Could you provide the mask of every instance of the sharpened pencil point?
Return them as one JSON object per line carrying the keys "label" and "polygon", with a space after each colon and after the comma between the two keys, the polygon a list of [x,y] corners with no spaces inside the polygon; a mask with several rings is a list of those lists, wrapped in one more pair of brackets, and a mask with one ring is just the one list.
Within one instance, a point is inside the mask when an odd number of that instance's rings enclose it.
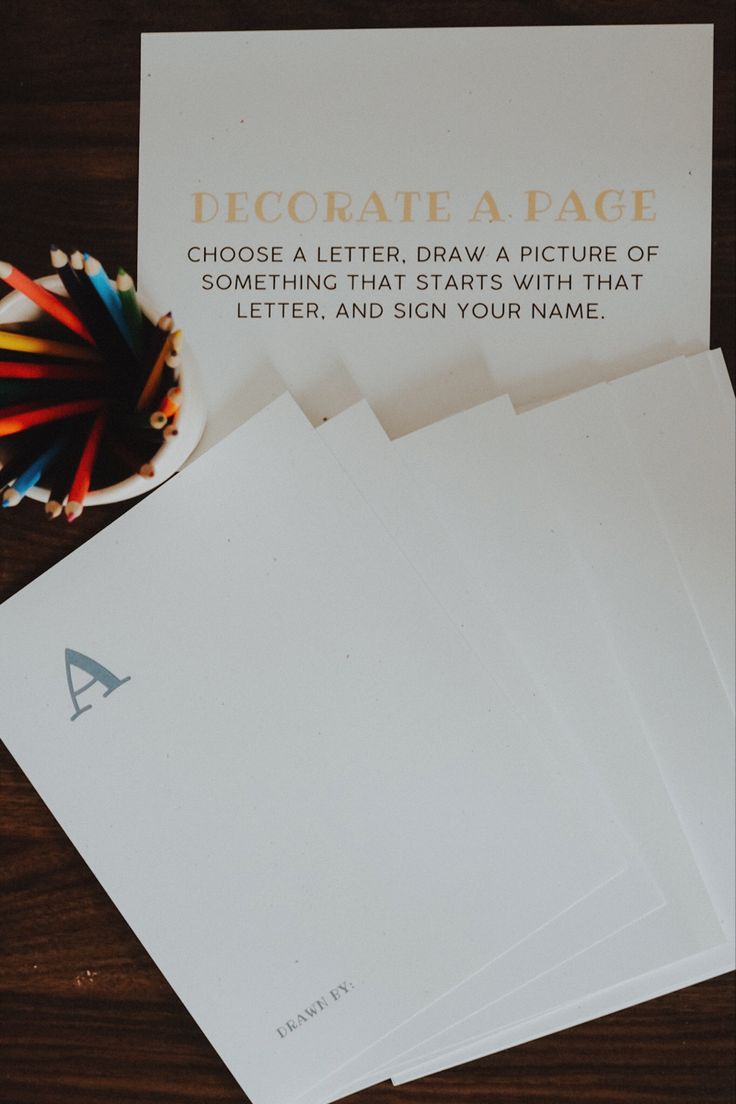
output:
{"label": "sharpened pencil point", "polygon": [[12,273],[13,266],[7,262],[3,261],[0,261],[0,278],[4,279]]}
{"label": "sharpened pencil point", "polygon": [[100,262],[98,259],[85,254],[84,269],[88,276],[92,277],[96,275],[100,272],[102,267]]}

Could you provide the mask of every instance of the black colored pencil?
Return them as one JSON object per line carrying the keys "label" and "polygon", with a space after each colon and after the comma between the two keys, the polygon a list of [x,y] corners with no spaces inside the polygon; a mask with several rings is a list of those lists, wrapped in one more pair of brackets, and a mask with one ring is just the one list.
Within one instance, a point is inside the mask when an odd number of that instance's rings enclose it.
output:
{"label": "black colored pencil", "polygon": [[117,368],[121,374],[121,382],[124,387],[139,386],[141,368],[115,322],[94,288],[84,269],[83,256],[77,251],[72,255],[71,262],[72,273],[77,282],[75,290],[75,302],[103,357],[113,368]]}

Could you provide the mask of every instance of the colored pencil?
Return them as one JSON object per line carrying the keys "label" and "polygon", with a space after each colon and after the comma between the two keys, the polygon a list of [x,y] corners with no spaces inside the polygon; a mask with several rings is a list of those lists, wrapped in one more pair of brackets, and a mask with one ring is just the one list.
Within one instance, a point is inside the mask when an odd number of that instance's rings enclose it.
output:
{"label": "colored pencil", "polygon": [[168,340],[170,352],[173,347],[170,343],[173,341],[174,325],[172,313],[169,311],[158,319],[155,325],[148,325],[145,341],[144,356],[145,363],[152,363],[157,359],[163,344]]}
{"label": "colored pencil", "polygon": [[72,522],[82,513],[86,497],[89,491],[92,474],[104,431],[108,412],[106,408],[98,413],[94,420],[87,439],[68,494],[68,500],[64,510],[68,522]]}
{"label": "colored pencil", "polygon": [[82,363],[70,364],[59,364],[29,361],[0,361],[0,380],[12,379],[19,380],[76,381],[96,381],[100,379],[99,367]]}
{"label": "colored pencil", "polygon": [[132,277],[120,267],[117,274],[116,283],[117,291],[121,305],[127,330],[131,340],[132,347],[139,356],[142,351],[142,340],[143,317]]}
{"label": "colored pencil", "polygon": [[[171,315],[165,315],[156,325],[163,335],[159,351],[153,363],[143,388],[137,400],[135,409],[139,411],[144,410],[153,399],[160,384],[161,378],[171,350],[172,335],[170,331],[171,321]],[[168,331],[165,327],[168,322]]]}
{"label": "colored pencil", "polygon": [[8,264],[0,262],[0,277],[31,299],[48,316],[68,326],[77,336],[66,341],[44,336],[55,331],[40,324],[0,326],[0,354],[14,357],[0,364],[0,503],[7,507],[16,505],[33,486],[48,487],[50,496],[44,510],[50,519],[64,514],[71,523],[81,514],[92,486],[112,485],[136,474],[150,480],[156,473],[156,456],[177,433],[181,394],[179,383],[182,337],[169,311],[154,323],[142,312],[132,277],[121,267],[112,285],[97,258],[76,250],[70,255],[55,245],[50,246],[51,264],[65,291],[56,296]]}
{"label": "colored pencil", "polygon": [[75,251],[70,258],[70,266],[76,277],[78,286],[75,293],[77,301],[104,359],[110,367],[117,369],[123,382],[140,378],[140,368],[131,348],[101,297],[95,290],[89,277],[85,270],[83,256],[79,251]]}
{"label": "colored pencil", "polygon": [[100,398],[77,400],[49,405],[40,405],[36,403],[28,403],[0,408],[0,437],[20,432],[31,427],[89,412],[96,411],[105,405],[105,400]]}
{"label": "colored pencil", "polygon": [[50,248],[50,256],[51,264],[66,290],[71,302],[78,306],[76,298],[76,292],[78,285],[77,277],[70,264],[69,259],[67,254],[53,244]]}
{"label": "colored pencil", "polygon": [[82,320],[60,299],[45,288],[36,283],[9,263],[0,261],[0,278],[26,297],[42,310],[89,343],[93,343],[93,338]]}
{"label": "colored pencil", "polygon": [[[67,446],[51,465],[46,475],[46,479],[49,489],[49,496],[44,508],[47,519],[52,520],[63,514],[63,508],[74,473],[78,465],[84,442],[79,440],[79,434],[75,433],[70,438]],[[84,424],[88,425],[86,418]]]}
{"label": "colored pencil", "polygon": [[84,270],[94,290],[108,311],[119,331],[132,349],[132,340],[125,319],[121,302],[116,290],[112,286],[108,276],[98,259],[85,254]]}
{"label": "colored pencil", "polygon": [[0,349],[4,349],[19,352],[56,357],[67,359],[99,363],[100,359],[100,354],[97,349],[88,345],[78,345],[54,340],[0,329]]}
{"label": "colored pencil", "polygon": [[68,255],[62,250],[55,246],[51,246],[50,252],[51,264],[64,285],[70,300],[85,323],[93,337],[96,344],[100,344],[99,324],[96,325],[96,315],[94,304],[90,305],[90,294],[86,279],[82,281],[78,272],[72,267]]}
{"label": "colored pencil", "polygon": [[162,429],[171,418],[178,413],[179,408],[181,404],[182,390],[179,386],[169,389],[158,409],[150,415],[149,420],[152,427],[156,429]]}
{"label": "colored pencil", "polygon": [[13,507],[20,502],[29,489],[38,484],[44,472],[58,455],[66,443],[67,435],[62,435],[37,456],[16,478],[12,486],[7,488],[4,492],[2,500],[2,507]]}
{"label": "colored pencil", "polygon": [[50,427],[42,426],[19,435],[15,442],[6,437],[3,442],[4,457],[0,467],[0,490],[4,489],[18,477],[37,454],[42,451],[50,439]]}

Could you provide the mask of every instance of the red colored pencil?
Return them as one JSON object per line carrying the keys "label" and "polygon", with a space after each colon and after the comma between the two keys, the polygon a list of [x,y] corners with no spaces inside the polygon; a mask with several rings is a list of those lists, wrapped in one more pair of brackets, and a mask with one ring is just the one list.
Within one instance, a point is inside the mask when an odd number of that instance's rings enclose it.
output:
{"label": "red colored pencil", "polygon": [[104,432],[108,412],[106,408],[98,413],[93,423],[70,487],[65,512],[67,521],[72,522],[82,513],[86,496],[89,490],[92,473]]}
{"label": "red colored pencil", "polygon": [[0,437],[20,432],[31,427],[85,413],[97,411],[105,404],[105,399],[95,398],[96,399],[77,400],[43,406],[36,403],[28,403],[11,405],[0,409]]}
{"label": "red colored pencil", "polygon": [[100,379],[100,368],[80,363],[68,364],[56,364],[37,362],[9,361],[0,361],[0,379],[28,379],[51,380],[96,381]]}
{"label": "red colored pencil", "polygon": [[32,280],[9,263],[0,261],[0,278],[16,290],[23,294],[41,309],[89,343],[93,343],[93,339],[87,328],[81,320],[63,301],[43,287]]}

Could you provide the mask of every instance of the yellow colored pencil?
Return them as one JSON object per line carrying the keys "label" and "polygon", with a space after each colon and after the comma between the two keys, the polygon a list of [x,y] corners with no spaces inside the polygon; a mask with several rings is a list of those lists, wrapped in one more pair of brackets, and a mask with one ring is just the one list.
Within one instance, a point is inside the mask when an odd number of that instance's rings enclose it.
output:
{"label": "yellow colored pencil", "polygon": [[61,342],[53,340],[4,330],[0,330],[0,349],[31,353],[36,354],[99,363],[100,359],[98,351],[93,347]]}

